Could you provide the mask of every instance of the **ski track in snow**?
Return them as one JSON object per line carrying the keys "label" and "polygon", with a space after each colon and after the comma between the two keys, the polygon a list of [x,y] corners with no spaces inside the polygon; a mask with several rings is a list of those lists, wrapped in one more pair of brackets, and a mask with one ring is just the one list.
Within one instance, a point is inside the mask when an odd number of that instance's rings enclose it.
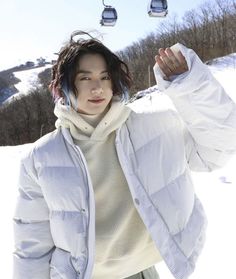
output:
{"label": "ski track in snow", "polygon": [[20,94],[21,93],[27,94],[30,88],[34,88],[36,84],[37,86],[38,80],[38,74],[48,68],[52,66],[53,65],[47,65],[45,66],[24,71],[14,72],[15,77],[19,78],[20,80],[20,82],[15,85]]}
{"label": "ski track in snow", "polygon": [[[234,156],[228,164],[222,169],[209,173],[193,173],[193,177],[196,193],[200,199],[205,209],[208,219],[208,226],[206,243],[197,263],[195,271],[190,277],[190,279],[219,279],[223,278],[232,279],[236,278],[235,272],[236,230],[235,214],[236,212],[236,173],[235,169],[236,163],[236,156]],[[12,218],[14,213],[15,205],[18,193],[17,188],[17,182],[19,171],[19,161],[23,152],[31,146],[30,143],[25,145],[10,147],[0,147],[0,158],[1,180],[2,192],[0,206],[0,217],[2,222],[1,231],[1,246],[2,252],[0,255],[0,262],[4,263],[1,270],[5,279],[12,279],[12,253],[14,248],[13,243],[13,225]],[[236,101],[235,83],[236,75],[236,54],[233,53],[234,59],[229,58],[231,62],[226,63],[224,58],[219,58],[213,65],[209,66],[214,75],[224,87],[233,100]],[[173,277],[163,261],[155,266],[159,273],[161,279],[173,279]],[[17,73],[17,75],[22,81],[21,91],[29,87],[29,75]]]}

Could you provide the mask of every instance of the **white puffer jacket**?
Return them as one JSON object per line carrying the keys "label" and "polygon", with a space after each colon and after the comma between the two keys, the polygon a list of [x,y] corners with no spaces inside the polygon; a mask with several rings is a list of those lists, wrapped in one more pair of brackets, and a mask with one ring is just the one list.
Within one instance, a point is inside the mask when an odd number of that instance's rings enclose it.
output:
{"label": "white puffer jacket", "polygon": [[[204,244],[206,220],[202,206],[195,194],[190,175],[190,169],[197,171],[210,171],[224,165],[230,156],[236,152],[236,106],[193,51],[178,45],[187,59],[189,71],[170,82],[164,81],[157,76],[160,88],[172,99],[177,111],[169,109],[159,108],[157,92],[136,101],[131,106],[134,110],[126,122],[117,132],[116,147],[120,163],[125,175],[136,207],[164,260],[175,278],[186,279],[193,272],[196,260]],[[93,267],[95,240],[95,206],[93,189],[85,159],[79,147],[75,145],[67,129],[58,129],[37,141],[32,149],[22,160],[19,184],[19,195],[14,218],[15,239],[14,266],[14,279],[90,279]],[[143,112],[136,112],[142,106]]]}

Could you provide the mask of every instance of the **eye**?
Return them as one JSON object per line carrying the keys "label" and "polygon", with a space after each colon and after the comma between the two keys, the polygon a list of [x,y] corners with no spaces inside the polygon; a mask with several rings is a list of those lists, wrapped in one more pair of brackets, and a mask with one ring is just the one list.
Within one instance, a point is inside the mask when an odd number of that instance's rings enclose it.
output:
{"label": "eye", "polygon": [[91,78],[84,76],[86,77],[82,77],[80,78],[81,82],[83,80],[89,80]]}
{"label": "eye", "polygon": [[105,75],[107,76],[102,77],[102,80],[111,80],[110,76],[109,75]]}

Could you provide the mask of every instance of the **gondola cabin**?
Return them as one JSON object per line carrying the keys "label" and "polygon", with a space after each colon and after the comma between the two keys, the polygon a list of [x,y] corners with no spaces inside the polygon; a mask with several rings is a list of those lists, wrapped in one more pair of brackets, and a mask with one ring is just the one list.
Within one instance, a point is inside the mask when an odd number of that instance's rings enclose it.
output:
{"label": "gondola cabin", "polygon": [[168,7],[167,0],[150,0],[148,6],[148,15],[151,17],[165,17],[168,13]]}
{"label": "gondola cabin", "polygon": [[111,6],[105,6],[104,10],[103,10],[101,18],[100,23],[102,26],[114,26],[116,22],[118,17],[117,14],[116,9]]}

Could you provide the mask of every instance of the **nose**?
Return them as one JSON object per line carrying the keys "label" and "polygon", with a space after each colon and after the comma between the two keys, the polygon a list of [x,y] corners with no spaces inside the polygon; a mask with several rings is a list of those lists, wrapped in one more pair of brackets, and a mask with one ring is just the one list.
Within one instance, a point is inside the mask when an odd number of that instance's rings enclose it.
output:
{"label": "nose", "polygon": [[91,92],[92,94],[97,95],[101,94],[103,91],[101,84],[101,82],[99,81],[94,81],[94,83],[92,85]]}

